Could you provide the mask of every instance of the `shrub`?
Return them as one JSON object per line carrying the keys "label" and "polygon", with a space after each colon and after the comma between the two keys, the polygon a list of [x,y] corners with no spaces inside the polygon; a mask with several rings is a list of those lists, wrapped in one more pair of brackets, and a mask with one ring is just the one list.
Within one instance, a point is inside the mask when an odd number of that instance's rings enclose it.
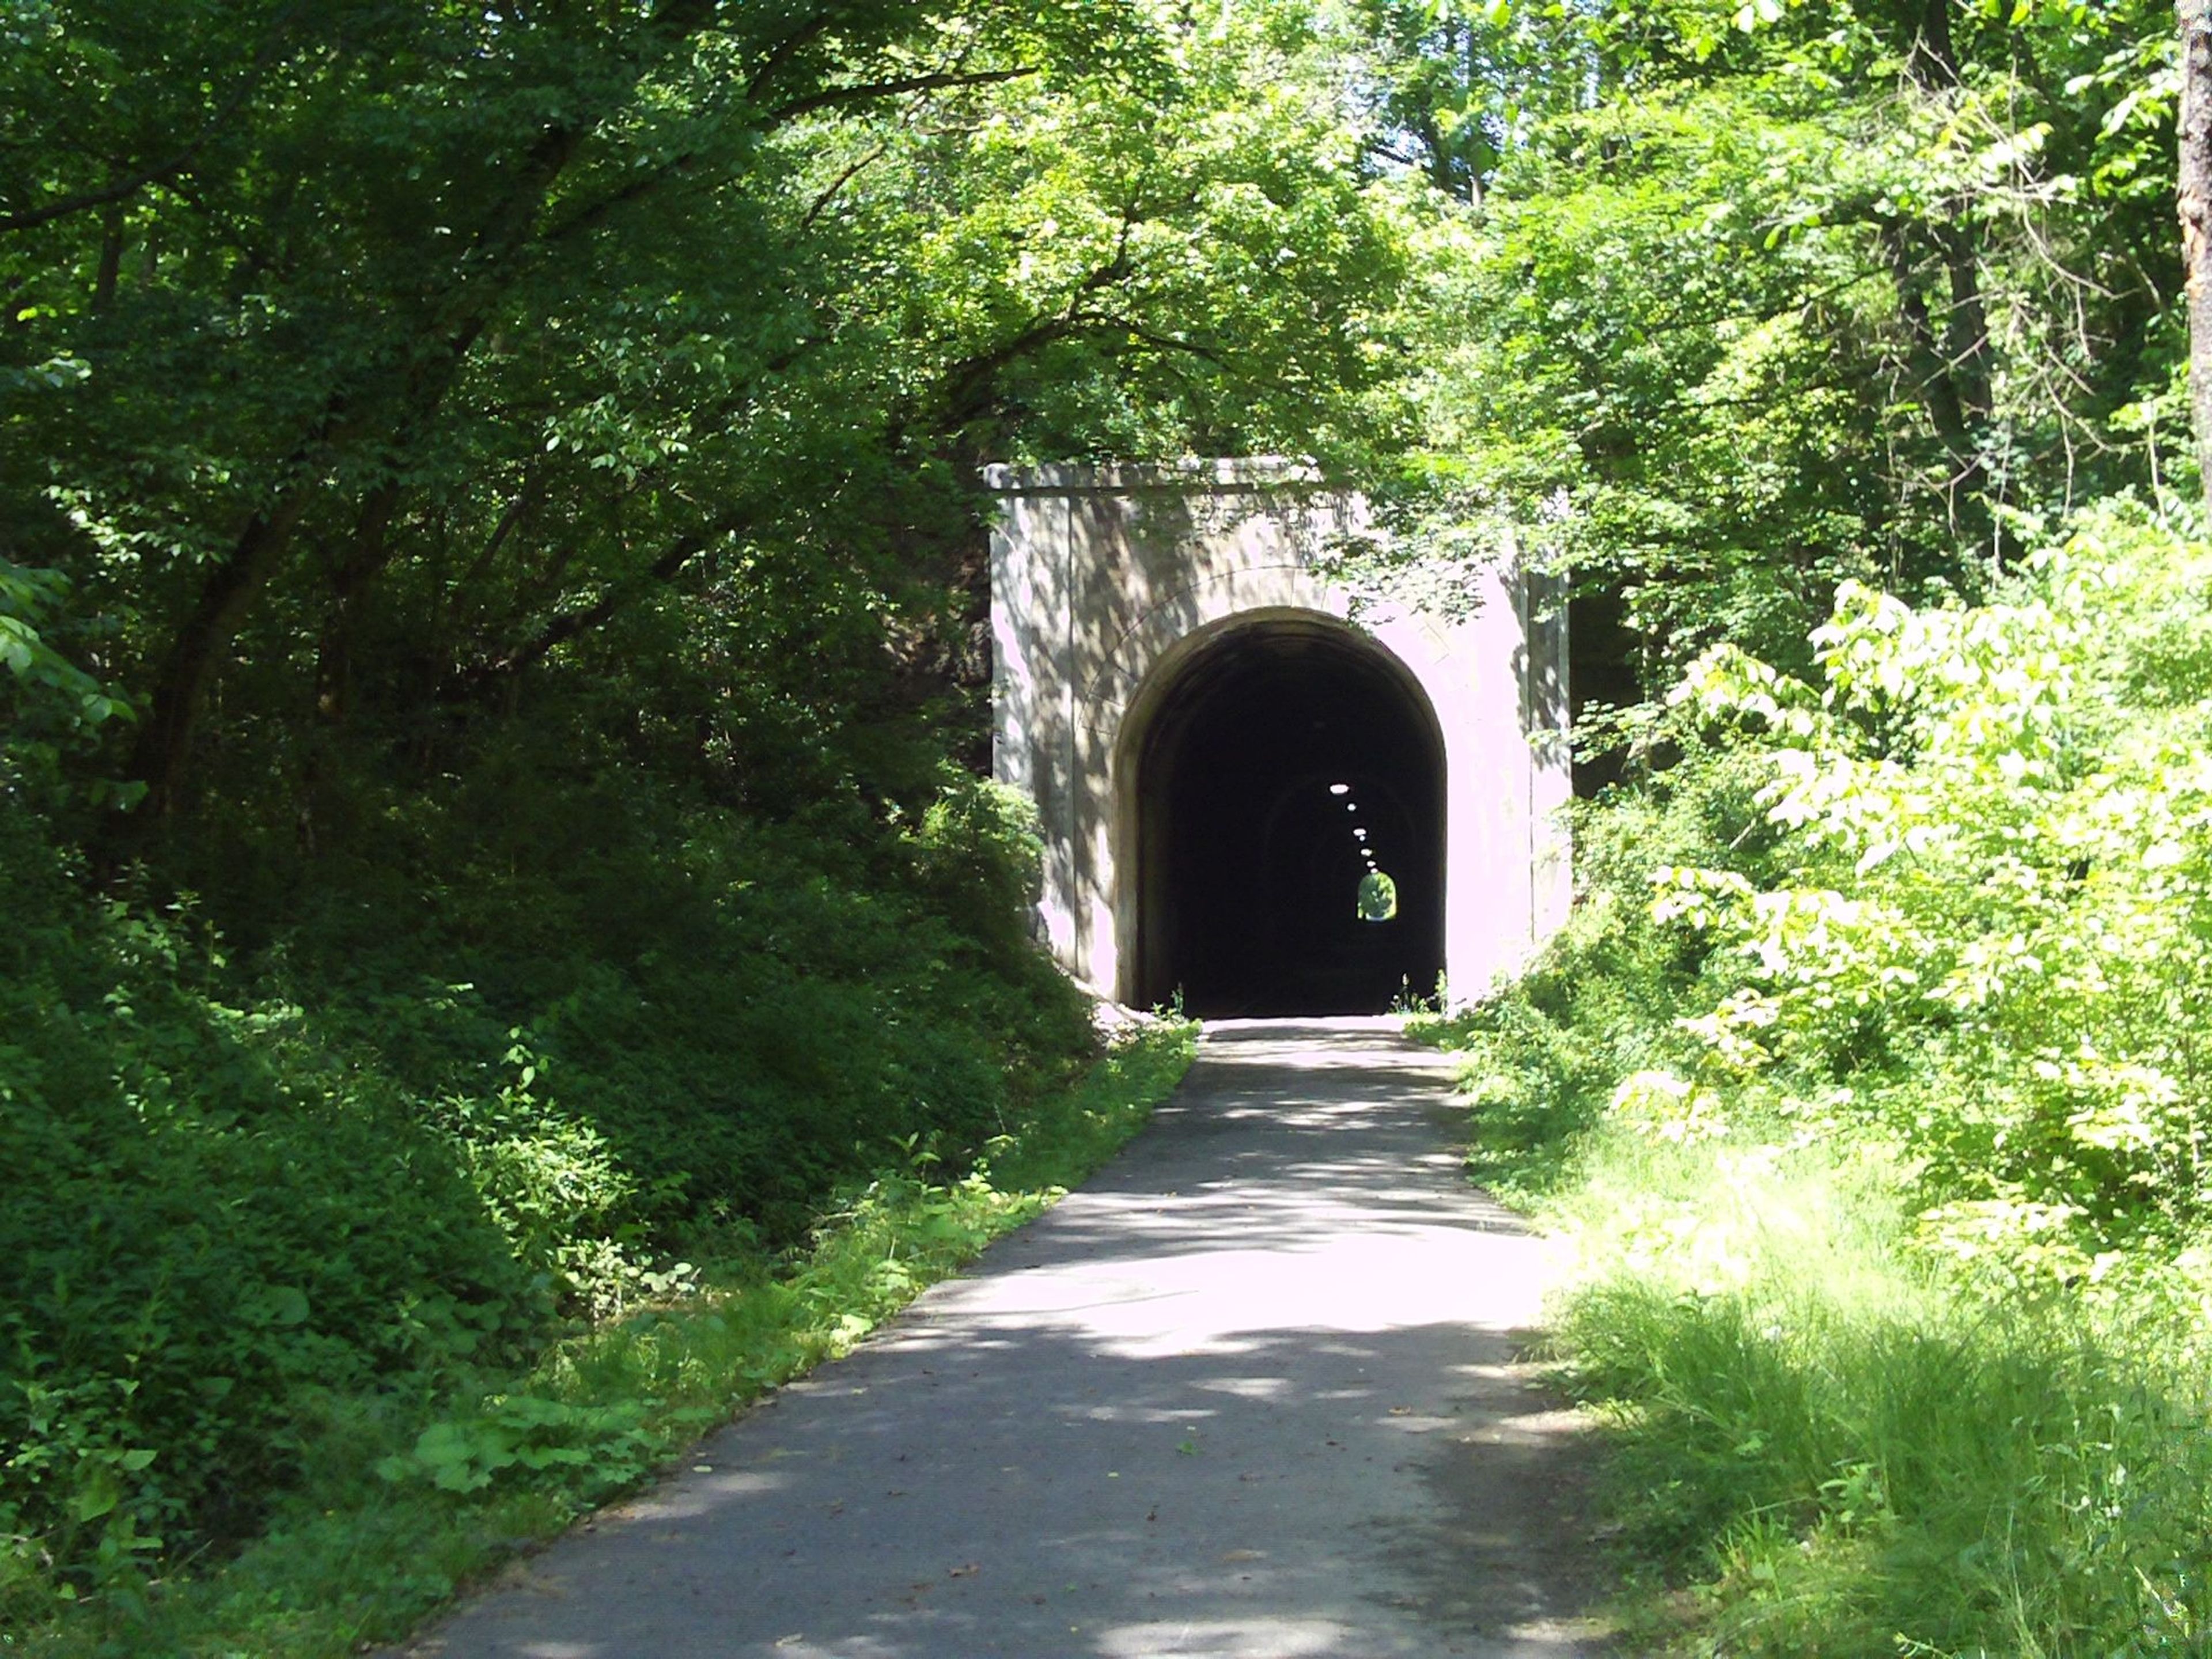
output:
{"label": "shrub", "polygon": [[2206,1376],[2212,1097],[2195,1049],[2212,1006],[2203,943],[2212,933],[2211,630],[2208,554],[2140,509],[2106,503],[1983,605],[1919,608],[1849,584],[1814,642],[1813,684],[1723,648],[1701,660],[1668,708],[1640,715],[1650,753],[1675,746],[1681,760],[1599,805],[1577,845],[1584,891],[1568,931],[1517,985],[1437,1029],[1468,1053],[1476,1166],[1574,1242],[1577,1272],[1558,1305],[1558,1350],[1573,1388],[1600,1408],[1616,1449],[1612,1499],[1647,1589],[1691,1582],[1695,1599],[1646,1598],[1633,1638],[1644,1650],[1785,1655],[2199,1655],[2212,1639]]}
{"label": "shrub", "polygon": [[[0,804],[0,1167],[17,1173],[0,1220],[0,1595],[33,1613],[48,1595],[125,1591],[164,1560],[248,1537],[334,1425],[391,1401],[404,1413],[522,1361],[576,1321],[602,1318],[713,1272],[756,1273],[763,1250],[801,1246],[831,1195],[925,1144],[956,1173],[1089,1056],[1086,1008],[1023,936],[1018,900],[1033,879],[1034,843],[1002,796],[964,783],[874,848],[816,848],[805,829],[579,787],[558,819],[469,817],[467,780],[392,806],[376,854],[336,851],[289,902],[267,892],[268,863],[196,855],[219,881],[207,899],[98,899],[19,798]],[[575,1423],[497,1420],[478,1439],[498,1456],[563,1458]],[[240,937],[227,942],[206,915],[240,918]]]}

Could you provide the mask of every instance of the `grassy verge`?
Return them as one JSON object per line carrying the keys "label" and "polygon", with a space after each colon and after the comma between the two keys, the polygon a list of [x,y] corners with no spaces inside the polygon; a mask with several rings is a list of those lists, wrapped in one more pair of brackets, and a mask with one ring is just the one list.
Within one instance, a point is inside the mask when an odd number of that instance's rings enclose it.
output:
{"label": "grassy verge", "polygon": [[1611,1447],[1606,1492],[1626,1584],[1622,1613],[1631,1652],[1718,1656],[2021,1656],[2039,1659],[2212,1655],[2212,1278],[2201,1255],[2150,1250],[2111,1257],[2092,1276],[2023,1273],[2021,1255],[1930,1248],[1909,1162],[1873,1136],[1820,1133],[1738,1100],[1705,1129],[1642,1117],[1616,1091],[1656,1028],[1624,1017],[1620,988],[1584,980],[1591,993],[1537,1006],[1520,993],[1458,1022],[1428,1022],[1427,1035],[1466,1055],[1478,1172],[1571,1245],[1575,1267],[1553,1310],[1554,1349],[1567,1387],[1596,1410]]}
{"label": "grassy verge", "polygon": [[1633,715],[1638,744],[1673,759],[1592,803],[1577,827],[1581,900],[1542,962],[1484,1006],[1429,1028],[1467,1056],[1479,1176],[1527,1205],[1579,1261],[1553,1313],[1567,1382],[1604,1415],[1614,1443],[1613,1500],[1642,1616],[1638,1653],[2132,1659],[2212,1656],[2212,1096],[2201,1035],[2212,1020],[2212,767],[2207,552],[2165,520],[2116,501],[2091,507],[1985,604],[1912,606],[1846,582],[1802,679],[1721,647],[1694,664],[1668,702]]}
{"label": "grassy verge", "polygon": [[525,1374],[489,1378],[465,1397],[402,1404],[331,1401],[302,1486],[260,1539],[230,1561],[151,1586],[92,1597],[43,1629],[0,1636],[0,1648],[56,1654],[334,1656],[401,1637],[467,1581],[641,1480],[750,1399],[848,1348],[929,1284],[949,1274],[993,1239],[1036,1216],[1132,1134],[1188,1065],[1196,1027],[1166,1022],[1144,1029],[1098,1062],[1079,1085],[993,1143],[988,1164],[957,1182],[934,1179],[928,1153],[911,1148],[908,1169],[882,1176],[823,1218],[810,1249],[785,1261],[724,1263],[716,1288],[563,1341]]}

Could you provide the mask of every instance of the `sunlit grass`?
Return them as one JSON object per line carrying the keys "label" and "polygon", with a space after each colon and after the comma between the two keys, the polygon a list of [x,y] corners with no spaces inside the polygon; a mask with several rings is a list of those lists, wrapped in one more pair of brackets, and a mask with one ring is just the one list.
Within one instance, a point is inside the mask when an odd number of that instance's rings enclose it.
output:
{"label": "sunlit grass", "polygon": [[1540,1206],[1546,1224],[1572,1241],[1579,1270],[1557,1310],[1557,1350],[1576,1392],[1601,1408],[1613,1447],[1608,1497],[1630,1561],[1644,1569],[1638,1627],[1649,1650],[1736,1655],[2179,1656],[2212,1653],[2212,1424],[2206,1414],[2212,1368],[2200,1291],[2179,1269],[2141,1269],[2104,1284],[1992,1291],[1912,1244],[1899,1171],[1877,1146],[1819,1142],[1760,1146],[1748,1127],[1696,1144],[1669,1143],[1607,1124],[1582,1146],[1581,1176]]}

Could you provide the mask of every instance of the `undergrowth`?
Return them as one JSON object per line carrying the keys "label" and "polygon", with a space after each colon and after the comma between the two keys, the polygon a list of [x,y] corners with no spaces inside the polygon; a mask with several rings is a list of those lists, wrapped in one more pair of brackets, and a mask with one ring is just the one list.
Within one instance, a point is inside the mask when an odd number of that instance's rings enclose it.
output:
{"label": "undergrowth", "polygon": [[230,1559],[153,1578],[118,1577],[62,1614],[22,1622],[0,1644],[58,1656],[173,1654],[338,1655],[399,1637],[465,1582],[644,1478],[747,1401],[853,1346],[885,1317],[999,1236],[1036,1216],[1133,1133],[1189,1062],[1195,1027],[1166,1020],[1143,1029],[992,1140],[965,1174],[946,1174],[923,1140],[908,1140],[898,1168],[847,1193],[793,1252],[720,1261],[714,1287],[647,1298],[647,1305],[567,1337],[512,1370],[485,1369],[442,1395],[326,1395],[317,1419],[302,1431],[303,1468],[255,1540]]}
{"label": "undergrowth", "polygon": [[[903,753],[898,795],[875,793],[817,752],[776,811],[732,807],[725,779],[639,769],[549,684],[536,714],[456,740],[448,770],[402,784],[375,764],[322,773],[326,817],[311,836],[236,800],[143,832],[143,860],[70,835],[91,809],[0,703],[0,1643],[55,1624],[137,1653],[220,1583],[270,1583],[273,1612],[245,1650],[281,1651],[289,1618],[325,1638],[356,1583],[379,1630],[502,1547],[635,1477],[710,1413],[823,1352],[1032,1199],[1091,1130],[1059,1109],[1097,1052],[1087,1006],[1027,935],[1039,854],[1025,805],[917,747]],[[384,1492],[411,1483],[491,1495],[448,1527]],[[878,1249],[865,1295],[838,1253]]]}
{"label": "undergrowth", "polygon": [[2206,1430],[2212,1279],[2148,1262],[2090,1285],[1996,1292],[1912,1245],[1903,1170],[1873,1146],[1802,1144],[1747,1123],[1725,1139],[1685,1146],[1602,1131],[1585,1150],[1581,1187],[1546,1207],[1547,1222],[1572,1237],[1586,1274],[1560,1308],[1555,1337],[1576,1390],[1598,1407],[1617,1451],[1609,1474],[1613,1517],[1650,1590],[1693,1585],[1687,1601],[1656,1596],[1642,1609],[1642,1640],[1713,1655],[2202,1655],[2212,1633],[2212,1434]]}
{"label": "undergrowth", "polygon": [[1814,644],[1821,687],[1717,653],[1644,734],[1681,758],[1586,811],[1577,841],[1583,892],[1565,934],[1517,985],[1425,1030],[1463,1055],[1478,1177],[1531,1211],[1577,1263],[1553,1311],[1558,1362],[1613,1446],[1607,1497],[1628,1578],[1629,1648],[1655,1654],[2136,1659],[2212,1653],[2212,1198],[2200,1149],[2212,1115],[2193,1050],[2205,1017],[2206,703],[2202,555],[2144,519],[2106,507],[1988,607],[1918,611],[1848,588]]}

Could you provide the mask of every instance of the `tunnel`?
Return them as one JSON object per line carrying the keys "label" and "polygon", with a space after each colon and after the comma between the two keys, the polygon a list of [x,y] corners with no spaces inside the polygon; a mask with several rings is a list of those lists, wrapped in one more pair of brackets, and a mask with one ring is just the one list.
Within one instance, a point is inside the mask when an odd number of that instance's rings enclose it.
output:
{"label": "tunnel", "polygon": [[1434,714],[1407,669],[1379,646],[1343,623],[1316,617],[1244,623],[1207,638],[1176,670],[1143,731],[1136,763],[1137,1000],[1140,1006],[1180,1004],[1205,1018],[1381,1012],[1403,994],[1432,994],[1443,964],[1443,746]]}

